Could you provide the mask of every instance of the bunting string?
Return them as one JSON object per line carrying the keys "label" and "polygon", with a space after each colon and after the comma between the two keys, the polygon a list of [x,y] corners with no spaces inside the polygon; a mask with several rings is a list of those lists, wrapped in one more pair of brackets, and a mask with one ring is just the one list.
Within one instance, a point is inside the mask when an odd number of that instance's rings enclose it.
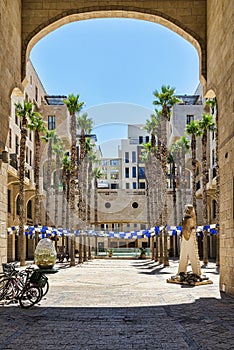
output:
{"label": "bunting string", "polygon": [[[159,236],[162,231],[164,227],[162,226],[156,226],[149,229],[132,231],[126,232],[112,231],[82,230],[76,230],[72,231],[68,229],[60,228],[48,227],[50,226],[24,225],[24,234],[32,239],[35,238],[35,233],[37,232],[40,238],[52,237],[73,236],[78,236],[82,235],[104,237],[115,239],[129,239],[133,240],[143,238],[150,238],[154,236]],[[203,236],[205,230],[208,236],[216,235],[218,226],[217,224],[210,224],[212,225],[196,226],[196,236]],[[182,226],[166,226],[166,232],[168,236],[181,236],[182,230]],[[7,229],[9,235],[14,234],[19,235],[19,226],[13,226]]]}

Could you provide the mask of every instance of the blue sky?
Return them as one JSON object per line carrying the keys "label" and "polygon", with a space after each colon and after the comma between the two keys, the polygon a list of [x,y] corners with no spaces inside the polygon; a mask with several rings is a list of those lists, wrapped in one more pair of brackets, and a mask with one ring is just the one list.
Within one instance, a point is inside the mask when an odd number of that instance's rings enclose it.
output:
{"label": "blue sky", "polygon": [[80,100],[85,102],[85,108],[93,119],[97,128],[101,130],[100,125],[111,122],[134,123],[144,123],[153,109],[152,102],[154,98],[153,91],[160,88],[164,84],[176,87],[176,94],[193,94],[199,82],[199,61],[197,52],[193,46],[175,33],[160,25],[146,21],[130,19],[112,19],[98,19],[79,21],[65,25],[49,34],[37,43],[32,50],[30,58],[48,94],[53,95],[67,95],[71,93],[80,94]]}

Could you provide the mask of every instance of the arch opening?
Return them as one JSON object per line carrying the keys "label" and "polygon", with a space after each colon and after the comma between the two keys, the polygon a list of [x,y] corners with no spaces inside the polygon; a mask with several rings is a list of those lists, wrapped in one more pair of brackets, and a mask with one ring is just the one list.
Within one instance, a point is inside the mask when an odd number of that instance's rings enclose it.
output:
{"label": "arch opening", "polygon": [[154,13],[148,13],[142,12],[142,9],[124,10],[109,10],[101,11],[103,10],[90,11],[90,12],[84,9],[82,13],[68,13],[70,12],[62,13],[56,17],[51,19],[37,27],[34,31],[30,33],[24,41],[22,47],[22,80],[24,81],[26,73],[26,64],[29,58],[32,49],[36,43],[48,34],[64,25],[69,23],[83,20],[103,18],[122,18],[142,20],[159,24],[171,30],[179,35],[194,46],[198,54],[200,67],[199,68],[199,77],[203,86],[205,86],[206,78],[206,50],[204,40],[201,38],[182,23],[158,11],[154,11]]}

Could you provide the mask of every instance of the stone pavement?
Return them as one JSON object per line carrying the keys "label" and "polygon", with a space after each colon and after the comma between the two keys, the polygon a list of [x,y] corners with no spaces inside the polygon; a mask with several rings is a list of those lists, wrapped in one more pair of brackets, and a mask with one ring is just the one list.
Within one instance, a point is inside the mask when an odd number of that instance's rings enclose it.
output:
{"label": "stone pavement", "polygon": [[218,281],[219,277],[214,264],[210,262],[206,269],[202,269],[202,273],[207,275],[214,284],[192,287],[166,283],[166,279],[177,273],[178,261],[170,260],[170,267],[165,268],[161,265],[150,260],[123,260],[110,258],[90,261],[78,266],[65,268],[66,264],[54,275],[49,275],[50,289],[47,295],[40,304],[28,310],[21,309],[18,305],[0,306],[0,350],[14,349],[21,350],[48,350],[52,349],[83,350],[148,350],[161,349],[178,350],[191,349],[195,350],[202,349],[218,350],[223,349],[234,349],[234,299],[220,298]]}

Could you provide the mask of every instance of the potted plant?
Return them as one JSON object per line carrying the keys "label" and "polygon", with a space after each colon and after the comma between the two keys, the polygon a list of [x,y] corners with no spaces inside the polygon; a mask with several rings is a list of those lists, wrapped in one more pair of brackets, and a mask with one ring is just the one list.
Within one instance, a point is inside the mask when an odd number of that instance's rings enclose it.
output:
{"label": "potted plant", "polygon": [[146,257],[146,249],[144,248],[140,248],[140,254],[139,258],[141,259],[145,259]]}
{"label": "potted plant", "polygon": [[111,257],[112,257],[114,250],[112,249],[108,249],[107,252],[108,252],[108,256]]}

